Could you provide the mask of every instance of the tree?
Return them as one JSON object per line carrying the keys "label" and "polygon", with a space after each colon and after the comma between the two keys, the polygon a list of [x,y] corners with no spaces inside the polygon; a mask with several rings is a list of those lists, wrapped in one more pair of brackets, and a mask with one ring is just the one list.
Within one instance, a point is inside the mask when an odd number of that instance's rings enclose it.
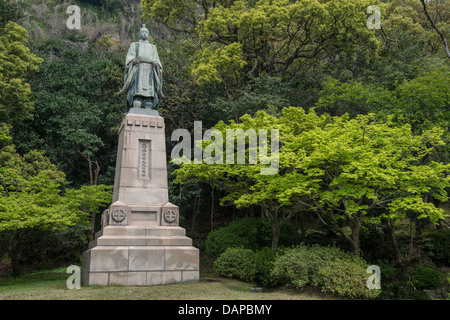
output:
{"label": "tree", "polygon": [[444,46],[444,49],[448,58],[450,58],[450,51],[446,36],[442,30],[440,30],[431,16],[428,10],[428,8],[429,4],[426,4],[430,1],[425,2],[425,0],[419,0],[422,4],[424,13],[428,21],[431,25],[432,28],[434,29],[441,39]]}
{"label": "tree", "polygon": [[[272,233],[272,250],[277,248],[281,228],[298,210],[288,198],[280,196],[280,186],[286,182],[282,177],[288,173],[284,168],[280,168],[281,173],[270,175],[261,175],[262,170],[267,169],[267,158],[276,157],[271,144],[275,142],[276,136],[272,135],[271,129],[280,130],[280,137],[292,134],[298,134],[312,127],[318,122],[324,122],[326,117],[306,117],[304,122],[300,121],[299,115],[293,112],[280,119],[260,111],[254,118],[247,115],[240,118],[240,123],[230,122],[229,126],[222,122],[213,127],[225,137],[229,134],[228,129],[238,134],[236,143],[245,142],[245,164],[237,164],[238,152],[229,149],[227,138],[223,139],[223,145],[219,147],[227,150],[223,154],[224,159],[231,156],[236,164],[207,164],[210,159],[204,158],[202,164],[184,164],[173,173],[177,176],[175,182],[181,183],[191,180],[203,181],[228,194],[220,200],[222,205],[231,203],[240,208],[245,208],[256,205],[260,207],[264,217],[270,222]],[[255,137],[258,142],[260,138],[260,130],[269,130],[267,142],[271,147],[265,158],[261,152],[262,144],[256,150],[259,155],[259,162],[251,164],[251,154],[255,151],[245,136],[248,129],[255,130]],[[220,142],[218,140],[211,143],[204,141],[203,151]],[[285,122],[294,122],[293,126],[287,126]]]}
{"label": "tree", "polygon": [[448,59],[448,46],[446,36],[449,26],[449,12],[450,4],[446,1],[433,0],[429,1],[401,0],[395,0],[386,5],[386,13],[382,29],[382,34],[385,42],[395,44],[397,43],[403,32],[407,31],[412,37],[412,41],[418,41],[425,40],[427,44],[428,50],[434,53],[438,52],[443,45],[445,54]]}
{"label": "tree", "polygon": [[316,0],[307,1],[269,0],[252,1],[246,0],[227,1],[199,0],[182,1],[178,0],[144,0],[141,5],[145,18],[152,19],[163,24],[174,33],[181,34],[187,39],[183,44],[193,56],[191,71],[198,83],[212,83],[221,84],[225,90],[229,99],[233,100],[235,92],[248,78],[255,77],[264,72],[270,75],[277,75],[284,73],[294,76],[304,69],[304,64],[311,60],[324,57],[329,52],[351,50],[357,47],[364,47],[374,55],[378,46],[378,42],[373,31],[366,28],[367,14],[367,6],[377,4],[383,7],[382,3],[364,0],[352,1],[334,0],[330,1]]}
{"label": "tree", "polygon": [[[391,115],[396,122],[411,125],[412,133],[420,135],[425,130],[438,126],[444,130],[443,141],[450,141],[449,131],[450,115],[450,87],[449,68],[445,66],[438,68],[434,68],[426,72],[422,72],[418,77],[404,81],[391,90],[368,83],[353,81],[346,83],[329,77],[325,82],[316,105],[317,110],[328,113],[334,116],[341,116],[346,113],[354,117],[358,114],[363,114],[372,112],[377,113],[379,117],[385,118]],[[450,156],[448,145],[439,146],[431,155],[431,159],[437,159],[447,163]]]}
{"label": "tree", "polygon": [[64,229],[72,225],[89,222],[89,213],[95,212],[111,200],[111,190],[104,186],[86,187],[76,190],[63,190],[62,186],[66,184],[65,175],[43,155],[37,151],[33,151],[22,156],[16,152],[9,133],[9,128],[2,123],[0,134],[0,232],[8,239],[6,251],[11,258],[14,276],[20,276],[20,254],[21,243],[29,230],[54,231]]}
{"label": "tree", "polygon": [[[419,213],[419,218],[436,223],[444,217],[444,212],[432,203],[424,201],[424,194],[430,194],[441,202],[448,199],[446,189],[449,185],[448,171],[450,166],[434,162],[422,164],[421,159],[428,154],[434,147],[442,144],[442,130],[435,128],[424,132],[419,136],[413,134],[410,125],[397,125],[390,121],[384,122],[379,120],[375,121],[375,115],[360,115],[351,120],[347,116],[335,117],[329,124],[305,132],[285,142],[286,159],[296,158],[293,167],[295,174],[289,176],[290,186],[299,180],[298,187],[287,189],[281,194],[297,197],[297,201],[315,211],[320,221],[339,234],[350,244],[355,255],[360,255],[359,243],[361,228],[364,221],[379,222],[381,218],[395,219],[404,218],[408,209]],[[344,227],[349,227],[351,234],[347,233]]]}
{"label": "tree", "polygon": [[31,99],[32,97],[30,86],[25,80],[33,73],[37,71],[39,66],[43,60],[31,53],[29,48],[26,46],[28,34],[26,30],[14,22],[8,22],[0,31],[0,118],[4,121],[10,122],[16,119],[26,119],[32,117],[33,104]]}
{"label": "tree", "polygon": [[[435,128],[425,131],[419,136],[412,134],[410,125],[399,126],[390,121],[375,121],[375,115],[360,115],[351,120],[347,115],[336,117],[318,116],[312,109],[307,115],[302,108],[284,108],[282,117],[276,118],[260,112],[253,118],[246,116],[241,118],[241,124],[232,123],[228,126],[220,122],[215,128],[223,132],[230,128],[250,129],[275,128],[279,130],[282,147],[279,154],[280,166],[278,173],[271,175],[260,175],[261,164],[242,164],[184,164],[176,172],[178,180],[209,178],[229,194],[221,201],[231,201],[238,206],[245,207],[255,203],[262,206],[272,226],[273,236],[272,248],[276,248],[277,228],[290,217],[297,208],[308,209],[315,213],[322,223],[339,234],[350,244],[355,255],[360,255],[360,232],[364,222],[380,222],[381,218],[396,219],[405,217],[408,210],[413,210],[418,213],[420,219],[428,219],[435,224],[444,217],[443,211],[430,202],[425,202],[423,196],[429,194],[441,201],[448,200],[446,190],[450,182],[448,175],[450,165],[433,162],[424,165],[419,161],[436,146],[443,144],[441,138],[442,130]],[[246,148],[247,161],[251,150]]]}
{"label": "tree", "polygon": [[34,43],[33,50],[43,57],[53,55],[51,59],[46,59],[40,68],[40,72],[34,75],[30,82],[35,95],[35,103],[34,118],[26,121],[15,122],[12,130],[19,152],[25,153],[33,149],[41,150],[64,172],[75,188],[88,182],[93,185],[98,184],[113,184],[118,133],[118,127],[125,108],[121,97],[114,94],[119,90],[123,75],[123,62],[119,54],[120,49],[111,52],[107,50],[116,44],[111,39],[101,39],[89,46],[82,45],[65,40],[58,39]]}

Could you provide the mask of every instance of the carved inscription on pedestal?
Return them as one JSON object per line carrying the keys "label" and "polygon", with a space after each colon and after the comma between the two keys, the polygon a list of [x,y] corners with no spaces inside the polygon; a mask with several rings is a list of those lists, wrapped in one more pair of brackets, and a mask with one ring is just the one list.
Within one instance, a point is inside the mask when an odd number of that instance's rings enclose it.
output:
{"label": "carved inscription on pedestal", "polygon": [[151,177],[150,172],[151,164],[150,166],[151,156],[151,141],[149,140],[139,140],[139,157],[138,178],[141,179],[150,179]]}

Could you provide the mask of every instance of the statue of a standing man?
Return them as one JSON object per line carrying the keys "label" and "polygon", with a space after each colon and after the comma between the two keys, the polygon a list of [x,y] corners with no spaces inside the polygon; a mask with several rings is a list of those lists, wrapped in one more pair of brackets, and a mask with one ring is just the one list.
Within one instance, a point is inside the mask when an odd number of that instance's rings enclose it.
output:
{"label": "statue of a standing man", "polygon": [[131,43],[126,58],[126,68],[124,80],[124,86],[119,94],[127,92],[127,100],[126,113],[132,108],[140,108],[157,110],[159,97],[164,97],[162,90],[162,66],[158,54],[156,46],[148,42],[149,32],[144,23],[139,32],[139,41]]}

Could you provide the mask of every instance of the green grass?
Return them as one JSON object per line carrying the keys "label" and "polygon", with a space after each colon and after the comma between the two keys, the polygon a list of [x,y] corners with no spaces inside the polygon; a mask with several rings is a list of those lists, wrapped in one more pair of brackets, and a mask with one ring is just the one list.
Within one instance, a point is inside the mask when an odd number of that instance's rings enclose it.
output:
{"label": "green grass", "polygon": [[11,299],[18,300],[94,300],[311,300],[326,299],[326,296],[310,291],[297,291],[289,289],[267,290],[262,293],[254,293],[250,291],[251,284],[231,279],[221,278],[214,275],[202,275],[200,281],[196,283],[175,284],[145,287],[99,286],[82,287],[78,290],[69,290],[66,285],[66,281],[69,276],[64,268],[45,271],[28,273],[17,279],[10,277],[0,279],[0,300],[7,300]]}

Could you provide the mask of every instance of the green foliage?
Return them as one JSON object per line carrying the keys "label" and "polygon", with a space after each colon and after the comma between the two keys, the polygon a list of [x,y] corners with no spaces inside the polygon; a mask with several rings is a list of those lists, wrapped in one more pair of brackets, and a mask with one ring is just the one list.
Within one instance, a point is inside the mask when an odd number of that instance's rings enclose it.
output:
{"label": "green foliage", "polygon": [[298,246],[287,250],[275,259],[272,275],[284,283],[289,283],[298,288],[302,288],[308,285],[320,287],[326,292],[335,293],[344,297],[355,298],[375,298],[380,292],[376,290],[369,290],[366,286],[366,281],[368,277],[366,271],[367,265],[365,261],[339,249],[334,247],[321,247],[316,245],[314,246]]}
{"label": "green foliage", "polygon": [[[17,153],[11,139],[8,126],[0,124],[0,174],[2,178],[0,185],[0,237],[6,251],[12,260],[14,276],[19,276],[21,262],[31,263],[43,259],[42,255],[34,253],[39,248],[45,248],[45,239],[51,234],[56,235],[57,231],[66,229],[70,226],[88,224],[92,213],[111,203],[112,193],[112,186],[84,186],[76,190],[62,188],[66,183],[64,174],[55,167],[47,158],[37,151],[32,151],[22,156]],[[59,248],[67,247],[67,243],[63,244],[66,235],[60,234],[58,239],[52,239],[52,245],[59,243]],[[71,253],[73,253],[74,243],[79,242],[79,233],[75,233],[68,244],[72,248]],[[36,245],[30,245],[36,238],[40,239]],[[56,251],[46,250],[49,256]]]}
{"label": "green foliage", "polygon": [[[206,244],[206,250],[205,250],[207,254],[213,257],[217,257],[224,252],[229,248],[241,247],[244,241],[241,237],[233,233],[227,228],[222,227],[209,233],[207,237]],[[249,244],[245,243],[247,245]]]}
{"label": "green foliage", "polygon": [[327,292],[334,293],[346,298],[368,299],[375,298],[380,294],[380,290],[366,288],[366,281],[368,276],[366,272],[367,265],[360,261],[352,261],[337,259],[332,261],[331,261],[317,272],[318,276],[322,281],[322,291]]}
{"label": "green foliage", "polygon": [[[374,114],[360,115],[351,120],[347,115],[340,117],[319,116],[312,110],[307,114],[303,109],[291,107],[283,109],[283,114],[279,119],[259,111],[254,118],[247,115],[241,117],[241,123],[231,122],[228,126],[222,122],[215,126],[225,138],[228,129],[278,129],[282,146],[279,153],[279,170],[274,175],[261,175],[262,163],[249,164],[248,158],[250,153],[248,143],[246,147],[246,164],[226,164],[212,165],[184,164],[176,172],[178,181],[193,179],[207,179],[228,193],[221,202],[233,202],[237,207],[262,206],[273,230],[294,213],[290,206],[297,205],[314,211],[321,217],[321,221],[351,244],[355,254],[359,255],[359,238],[362,222],[367,219],[380,223],[380,218],[397,219],[405,217],[408,210],[417,214],[418,218],[436,223],[445,216],[443,210],[430,202],[424,202],[424,195],[428,194],[440,201],[448,201],[446,189],[450,186],[449,165],[435,162],[427,164],[422,161],[436,146],[443,146],[442,129],[434,127],[414,136],[410,125],[398,125],[391,120],[381,121]],[[351,228],[353,237],[348,236],[338,219]]]}
{"label": "green foliage", "polygon": [[67,176],[70,183],[75,187],[88,183],[95,184],[95,181],[90,182],[89,164],[87,160],[91,160],[94,171],[99,166],[100,172],[97,184],[113,184],[115,157],[117,149],[117,130],[124,108],[121,97],[113,93],[118,91],[123,74],[123,63],[116,52],[108,53],[100,53],[107,48],[112,48],[114,44],[103,38],[90,46],[71,43],[66,40],[48,40],[34,45],[34,51],[44,57],[52,54],[52,59],[46,59],[39,72],[30,81],[32,89],[35,93],[34,114],[33,120],[14,122],[13,135],[19,150],[24,153],[34,149],[42,150]]}
{"label": "green foliage", "polygon": [[90,4],[96,6],[102,7],[107,10],[109,11],[113,11],[118,9],[130,2],[129,0],[80,0],[80,2]]}
{"label": "green foliage", "polygon": [[227,277],[236,278],[245,281],[253,281],[254,278],[257,271],[254,261],[255,256],[252,250],[248,249],[240,248],[228,248],[225,252],[221,254],[219,258],[214,262],[214,269],[219,275]]}
{"label": "green foliage", "polygon": [[272,276],[272,271],[274,267],[274,262],[277,256],[281,254],[285,250],[280,248],[275,251],[268,247],[264,247],[259,250],[255,252],[254,258],[254,262],[256,267],[256,272],[255,276],[254,281],[259,284],[266,287],[272,287],[280,284],[280,280]]}
{"label": "green foliage", "polygon": [[226,227],[222,227],[209,233],[206,242],[206,253],[211,256],[216,257],[226,251],[227,248],[240,247],[255,251],[269,244],[271,235],[270,226],[265,220],[258,218],[244,217],[246,218],[237,219],[230,223],[230,225]]}
{"label": "green foliage", "polygon": [[27,82],[27,78],[33,73],[37,71],[43,60],[31,53],[27,45],[27,41],[28,35],[27,31],[16,23],[11,21],[7,23],[4,27],[0,29],[0,118],[9,121],[16,119],[26,119],[32,117],[33,104],[31,99],[32,97],[30,86]]}
{"label": "green foliage", "polygon": [[317,110],[331,114],[333,116],[341,116],[347,113],[351,116],[354,117],[359,114],[366,114],[372,112],[379,112],[388,109],[390,105],[394,104],[397,100],[395,93],[375,86],[370,84],[366,85],[362,83],[353,81],[348,83],[344,83],[332,78],[327,78],[324,82],[323,88],[320,92],[318,101],[316,105]]}
{"label": "green foliage", "polygon": [[[270,224],[266,219],[249,217],[233,220],[229,226],[220,228],[209,233],[206,242],[206,253],[212,257],[216,257],[223,253],[227,248],[240,247],[253,250],[255,252],[265,247],[269,247],[271,243],[271,229]],[[281,228],[279,237],[281,246],[289,246],[298,243],[299,237],[293,225],[286,223]]]}
{"label": "green foliage", "polygon": [[448,265],[450,264],[450,230],[446,229],[436,229],[428,232],[425,236],[424,246],[430,244],[432,249],[435,255],[436,260],[437,260]]}
{"label": "green foliage", "polygon": [[7,23],[11,21],[16,22],[21,18],[22,18],[24,14],[23,10],[24,6],[24,2],[21,0],[22,1],[4,0],[0,0],[0,29],[1,29],[6,26]]}
{"label": "green foliage", "polygon": [[439,288],[442,284],[442,280],[438,271],[432,268],[426,267],[421,267],[417,268],[413,276],[412,280],[415,287],[420,290],[423,289],[435,289]]}
{"label": "green foliage", "polygon": [[251,74],[256,70],[274,72],[286,71],[296,60],[315,58],[326,47],[351,48],[358,44],[373,49],[377,48],[377,41],[373,33],[365,27],[367,17],[365,13],[367,6],[379,2],[357,1],[303,1],[293,2],[285,0],[267,1],[228,1],[224,3],[212,1],[205,1],[198,7],[195,1],[166,1],[144,0],[141,5],[145,17],[153,18],[164,23],[169,29],[184,30],[206,44],[196,52],[193,70],[194,77],[202,81],[224,81],[234,83],[248,70]]}

